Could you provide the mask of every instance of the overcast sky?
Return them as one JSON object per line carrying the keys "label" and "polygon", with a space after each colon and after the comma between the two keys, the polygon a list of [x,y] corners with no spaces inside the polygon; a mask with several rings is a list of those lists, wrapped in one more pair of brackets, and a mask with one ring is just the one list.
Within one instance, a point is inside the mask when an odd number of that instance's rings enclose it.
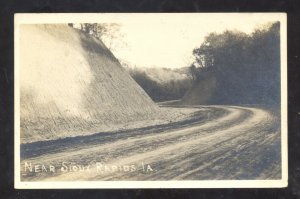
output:
{"label": "overcast sky", "polygon": [[[268,15],[264,14],[171,14],[131,14],[109,15],[104,15],[100,17],[103,22],[110,22],[119,23],[121,26],[120,33],[124,36],[120,40],[128,45],[113,49],[113,52],[117,58],[127,61],[139,67],[158,67],[177,68],[187,66],[193,62],[192,51],[195,47],[199,47],[204,40],[205,36],[212,32],[220,33],[226,30],[236,30],[248,33],[251,33],[254,29],[267,23],[276,21],[276,15],[272,14]],[[117,39],[116,43],[122,43]]]}

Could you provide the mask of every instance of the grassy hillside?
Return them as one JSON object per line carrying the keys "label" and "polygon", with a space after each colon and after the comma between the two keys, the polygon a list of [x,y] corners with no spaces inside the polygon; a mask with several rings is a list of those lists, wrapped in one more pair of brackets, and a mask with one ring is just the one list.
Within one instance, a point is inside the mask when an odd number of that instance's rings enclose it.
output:
{"label": "grassy hillside", "polygon": [[88,134],[94,132],[99,132],[114,126],[134,121],[151,120],[159,113],[159,109],[141,87],[136,84],[135,82],[101,41],[65,25],[21,25],[20,32],[21,94],[20,104],[21,106],[21,142],[28,142],[72,136]]}
{"label": "grassy hillside", "polygon": [[179,80],[183,80],[188,78],[186,74],[182,72],[174,70],[167,68],[138,68],[140,69],[135,69],[146,73],[149,77],[149,78],[157,82],[158,83],[162,84],[173,81]]}
{"label": "grassy hillside", "polygon": [[191,79],[188,76],[186,71],[182,69],[157,68],[147,68],[127,67],[126,69],[132,77],[146,92],[155,102],[158,102],[181,99],[185,94],[191,87],[192,83]]}

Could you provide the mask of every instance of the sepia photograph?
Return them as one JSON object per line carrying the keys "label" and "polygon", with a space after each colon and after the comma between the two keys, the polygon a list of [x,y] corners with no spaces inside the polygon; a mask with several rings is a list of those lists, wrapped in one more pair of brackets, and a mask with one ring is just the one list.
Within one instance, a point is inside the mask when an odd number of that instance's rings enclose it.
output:
{"label": "sepia photograph", "polygon": [[198,188],[287,187],[287,52],[286,13],[122,13],[62,14],[15,14],[15,81],[15,188],[35,189],[40,188]]}

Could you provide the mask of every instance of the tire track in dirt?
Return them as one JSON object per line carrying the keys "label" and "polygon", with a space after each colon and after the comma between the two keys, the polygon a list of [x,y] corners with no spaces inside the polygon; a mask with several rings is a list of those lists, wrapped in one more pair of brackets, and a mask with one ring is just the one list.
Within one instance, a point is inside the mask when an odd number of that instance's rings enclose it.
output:
{"label": "tire track in dirt", "polygon": [[[30,180],[118,180],[161,180],[184,179],[201,179],[243,177],[236,172],[226,175],[220,175],[217,170],[221,171],[225,174],[224,169],[233,162],[233,158],[247,148],[252,149],[262,149],[263,140],[269,132],[274,122],[271,115],[267,112],[261,109],[230,106],[218,106],[218,108],[224,109],[228,113],[219,118],[188,127],[172,130],[169,129],[160,133],[149,133],[144,136],[139,135],[120,140],[110,143],[101,144],[91,147],[87,146],[80,150],[68,152],[62,152],[54,154],[47,154],[22,161],[21,165],[26,161],[36,163],[58,163],[62,161],[79,162],[84,165],[97,157],[102,164],[113,165],[127,165],[134,164],[138,162],[144,162],[151,165],[156,171],[146,174],[140,171],[130,173],[118,172],[97,173],[93,172],[73,172],[52,174],[28,175],[23,172],[23,179]],[[251,144],[247,143],[247,139],[256,141]],[[265,132],[262,136],[258,136],[260,132]],[[264,144],[269,147],[270,142]],[[278,140],[278,132],[277,136],[275,140]],[[198,175],[203,173],[208,175]],[[237,164],[241,167],[242,163]],[[223,164],[224,160],[227,164]],[[210,172],[211,169],[214,173]]]}
{"label": "tire track in dirt", "polygon": [[[203,170],[212,166],[215,162],[219,162],[219,167],[222,166],[222,160],[230,159],[232,155],[230,148],[235,148],[241,142],[245,142],[245,136],[255,134],[262,129],[257,128],[269,121],[268,114],[262,110],[252,109],[255,114],[237,126],[233,126],[227,129],[220,129],[213,134],[201,137],[191,142],[181,143],[171,146],[175,149],[173,150],[169,147],[165,147],[166,151],[160,151],[159,159],[155,158],[155,155],[144,155],[147,156],[146,162],[152,164],[159,165],[158,171],[151,175],[142,176],[142,179],[136,177],[131,173],[129,179],[142,180],[148,179],[149,180],[164,180],[201,179],[215,179],[215,173],[213,172],[205,171],[205,173],[210,175],[201,178],[201,176],[195,177],[195,173],[198,173]],[[99,178],[102,180],[111,180],[121,178],[122,174],[116,177],[111,176]],[[170,172],[170,165],[176,165],[177,168],[171,168]],[[196,154],[194,158],[190,158],[192,153]],[[226,174],[226,170],[222,170],[221,174]],[[135,157],[131,157],[132,160],[136,160],[139,158]],[[231,174],[226,178],[230,179]],[[124,179],[128,178],[128,175],[127,175]],[[167,167],[168,172],[165,171]]]}

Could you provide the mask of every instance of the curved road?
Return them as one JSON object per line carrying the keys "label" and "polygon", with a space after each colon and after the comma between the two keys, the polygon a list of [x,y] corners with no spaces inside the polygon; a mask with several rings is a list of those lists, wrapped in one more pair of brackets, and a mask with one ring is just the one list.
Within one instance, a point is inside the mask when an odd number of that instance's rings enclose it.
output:
{"label": "curved road", "polygon": [[182,180],[243,179],[247,180],[256,179],[281,179],[280,120],[269,112],[260,108],[256,108],[232,106],[198,106],[199,110],[192,118],[177,124],[162,125],[119,133],[102,134],[56,141],[35,143],[21,146],[21,179],[27,181],[44,180],[48,181],[71,180]]}

